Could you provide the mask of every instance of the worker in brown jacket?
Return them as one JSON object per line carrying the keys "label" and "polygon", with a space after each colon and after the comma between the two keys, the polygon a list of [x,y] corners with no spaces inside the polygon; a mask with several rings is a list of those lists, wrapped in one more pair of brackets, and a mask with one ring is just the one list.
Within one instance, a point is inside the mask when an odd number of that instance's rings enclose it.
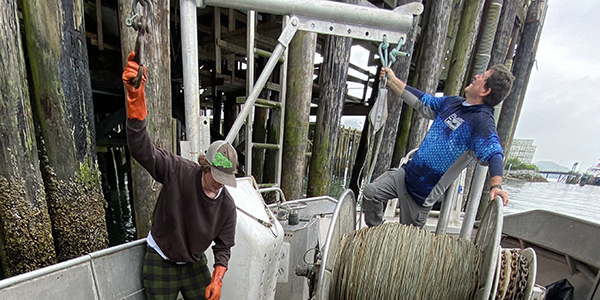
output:
{"label": "worker in brown jacket", "polygon": [[[133,60],[135,52],[131,52],[122,78],[127,90],[127,114],[126,131],[130,153],[150,174],[155,180],[163,185],[154,210],[151,229],[147,238],[147,249],[143,266],[143,284],[148,299],[175,299],[180,291],[184,299],[198,299],[219,300],[221,295],[222,279],[227,269],[231,248],[235,243],[236,209],[233,199],[223,185],[236,186],[235,172],[237,167],[237,155],[235,149],[226,141],[217,141],[211,144],[206,154],[200,157],[198,163],[183,158],[153,145],[146,129],[147,125],[146,118],[147,114],[144,89],[146,80],[145,69],[143,73],[141,85],[136,89],[132,83],[138,72],[139,65]],[[213,241],[214,270],[211,278],[204,253]]]}

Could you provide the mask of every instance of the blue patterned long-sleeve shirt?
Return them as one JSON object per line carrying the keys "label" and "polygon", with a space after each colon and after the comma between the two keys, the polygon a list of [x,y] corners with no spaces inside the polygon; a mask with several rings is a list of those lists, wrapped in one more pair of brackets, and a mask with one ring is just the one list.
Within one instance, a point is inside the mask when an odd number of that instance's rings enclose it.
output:
{"label": "blue patterned long-sleeve shirt", "polygon": [[463,169],[475,158],[484,165],[491,164],[490,172],[492,176],[501,175],[503,150],[501,146],[494,122],[492,107],[484,104],[478,105],[470,105],[466,103],[464,98],[456,96],[435,97],[408,86],[403,94],[403,99],[408,92],[421,101],[415,101],[415,108],[426,118],[433,119],[433,123],[412,159],[404,167],[406,171],[405,181],[407,190],[414,200],[424,206],[430,206],[440,199],[447,188],[458,176]]}

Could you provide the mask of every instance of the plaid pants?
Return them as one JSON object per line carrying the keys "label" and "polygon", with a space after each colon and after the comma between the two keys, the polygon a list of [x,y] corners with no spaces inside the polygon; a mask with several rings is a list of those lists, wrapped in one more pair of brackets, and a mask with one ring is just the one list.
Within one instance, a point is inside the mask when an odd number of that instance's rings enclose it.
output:
{"label": "plaid pants", "polygon": [[208,269],[206,256],[204,254],[197,263],[178,264],[165,260],[152,248],[147,247],[143,267],[143,285],[148,300],[175,300],[180,292],[185,300],[205,300],[205,290],[211,281],[211,275]]}

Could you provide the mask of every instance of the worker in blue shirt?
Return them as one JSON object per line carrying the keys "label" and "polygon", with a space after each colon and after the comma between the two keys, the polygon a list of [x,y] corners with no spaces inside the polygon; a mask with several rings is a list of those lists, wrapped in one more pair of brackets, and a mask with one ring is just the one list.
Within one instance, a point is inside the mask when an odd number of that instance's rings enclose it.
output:
{"label": "worker in blue shirt", "polygon": [[514,78],[508,69],[502,65],[495,65],[483,74],[476,75],[472,83],[465,88],[465,98],[454,96],[435,97],[407,85],[395,76],[394,72],[388,68],[382,68],[381,77],[387,74],[387,86],[401,96],[402,100],[420,113],[423,117],[434,120],[419,148],[409,162],[397,169],[390,169],[366,186],[363,192],[365,199],[363,206],[367,226],[381,225],[383,219],[383,201],[395,198],[399,198],[400,214],[400,223],[420,227],[424,226],[433,204],[442,198],[444,193],[465,167],[475,158],[479,163],[489,166],[490,182],[490,199],[500,196],[505,206],[509,200],[507,192],[502,189],[503,151],[496,130],[493,114],[493,107],[503,101],[509,94]]}

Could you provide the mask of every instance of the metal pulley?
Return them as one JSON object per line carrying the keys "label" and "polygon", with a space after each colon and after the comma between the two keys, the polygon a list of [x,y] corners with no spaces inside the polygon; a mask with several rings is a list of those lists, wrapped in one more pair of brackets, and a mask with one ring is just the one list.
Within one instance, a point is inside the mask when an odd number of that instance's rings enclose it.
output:
{"label": "metal pulley", "polygon": [[[145,34],[150,32],[151,26],[150,17],[153,11],[151,0],[133,0],[131,15],[126,21],[126,25],[132,28],[138,32],[136,40],[134,61],[139,64],[138,74],[132,81],[135,88],[138,89],[142,81],[143,70],[142,57],[144,52]],[[142,8],[138,12],[138,7]]]}

